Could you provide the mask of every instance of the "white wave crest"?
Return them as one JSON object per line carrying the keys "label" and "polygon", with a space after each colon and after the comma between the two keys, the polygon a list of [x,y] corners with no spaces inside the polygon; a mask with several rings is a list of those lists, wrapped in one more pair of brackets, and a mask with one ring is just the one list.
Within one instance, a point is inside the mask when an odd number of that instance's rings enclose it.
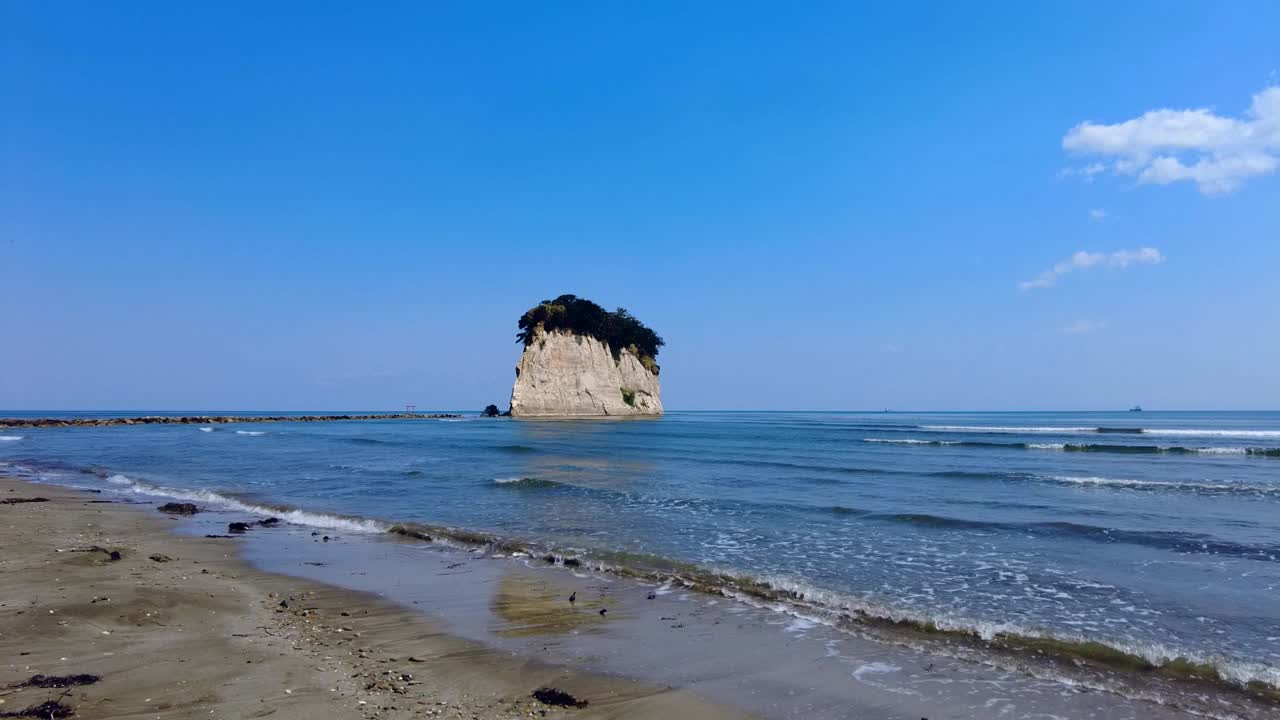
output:
{"label": "white wave crest", "polygon": [[558,484],[553,481],[541,481],[536,478],[527,476],[513,476],[515,477],[494,478],[493,483],[500,485],[505,485],[525,483],[544,483],[549,485]]}
{"label": "white wave crest", "polygon": [[1027,447],[1032,449],[1051,450],[1065,450],[1066,445],[1062,443],[1028,443]]}
{"label": "white wave crest", "polygon": [[197,502],[223,509],[276,517],[290,524],[359,533],[374,534],[387,532],[389,526],[377,521],[358,518],[350,518],[324,513],[313,512],[296,509],[279,509],[247,502],[209,490],[196,489],[192,490],[155,485],[117,474],[107,478],[107,482],[122,486],[122,490],[137,494]]}
{"label": "white wave crest", "polygon": [[899,439],[877,438],[863,438],[864,442],[876,443],[893,444],[924,445],[958,445],[962,441],[939,441],[916,439]]}
{"label": "white wave crest", "polygon": [[236,434],[240,435],[253,436],[259,436],[267,434],[266,431],[256,431],[236,430]]}
{"label": "white wave crest", "polygon": [[1073,475],[1048,475],[1047,479],[1062,483],[1074,484],[1078,486],[1111,487],[1141,489],[1151,489],[1151,491],[1173,491],[1219,493],[1245,493],[1245,495],[1272,496],[1280,495],[1280,484],[1269,486],[1264,484],[1232,483],[1217,483],[1171,480],[1144,480],[1120,478],[1078,477]]}
{"label": "white wave crest", "polygon": [[1136,487],[1149,486],[1180,486],[1185,484],[1173,482],[1110,478],[1095,476],[1049,476],[1049,479],[1059,482],[1086,485],[1106,485]]}
{"label": "white wave crest", "polygon": [[[1064,427],[1042,426],[1006,426],[924,425],[921,429],[942,432],[1001,433],[1023,434],[1030,433],[1065,434],[1109,434],[1106,427]],[[1122,432],[1158,436],[1265,438],[1280,438],[1280,430],[1236,429],[1153,428],[1134,428]],[[1110,428],[1111,433],[1117,432],[1117,428]]]}
{"label": "white wave crest", "polygon": [[0,435],[0,441],[17,441],[21,440],[25,438],[25,436],[17,435]]}
{"label": "white wave crest", "polygon": [[1193,436],[1226,437],[1269,438],[1280,438],[1280,430],[1243,430],[1221,429],[1189,429],[1155,428],[1155,429],[1142,429],[1143,434],[1166,436]]}
{"label": "white wave crest", "polygon": [[1063,433],[1067,434],[1096,432],[1096,428],[1090,427],[1024,427],[1002,426],[963,426],[941,425],[927,425],[922,427],[927,430],[953,432],[997,433]]}
{"label": "white wave crest", "polygon": [[202,432],[212,432],[216,429],[212,427],[202,427],[198,429]]}

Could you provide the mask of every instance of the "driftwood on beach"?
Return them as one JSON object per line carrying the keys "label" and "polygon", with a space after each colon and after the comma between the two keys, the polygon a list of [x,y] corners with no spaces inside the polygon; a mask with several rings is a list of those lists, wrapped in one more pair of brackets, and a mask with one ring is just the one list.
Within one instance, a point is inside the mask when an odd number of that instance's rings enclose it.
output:
{"label": "driftwood on beach", "polygon": [[198,424],[202,425],[244,423],[285,422],[323,422],[365,420],[458,418],[462,416],[455,414],[387,413],[383,414],[333,415],[265,416],[160,416],[93,418],[0,418],[0,428],[88,427],[97,427],[123,425],[176,424]]}

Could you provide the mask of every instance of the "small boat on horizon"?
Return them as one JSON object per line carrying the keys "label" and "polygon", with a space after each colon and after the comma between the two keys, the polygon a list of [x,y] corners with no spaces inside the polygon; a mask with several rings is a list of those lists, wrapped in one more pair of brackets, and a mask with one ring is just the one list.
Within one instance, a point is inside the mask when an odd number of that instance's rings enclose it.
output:
{"label": "small boat on horizon", "polygon": [[1129,407],[1129,412],[1142,412],[1143,408],[1139,405],[1135,405],[1130,408]]}

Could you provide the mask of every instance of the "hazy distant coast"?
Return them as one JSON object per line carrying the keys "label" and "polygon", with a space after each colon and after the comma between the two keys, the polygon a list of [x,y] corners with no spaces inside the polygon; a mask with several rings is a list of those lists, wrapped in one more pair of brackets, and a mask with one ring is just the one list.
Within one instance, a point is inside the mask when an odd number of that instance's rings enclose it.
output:
{"label": "hazy distant coast", "polygon": [[322,422],[400,419],[441,419],[463,417],[457,414],[387,413],[383,414],[370,414],[263,416],[159,416],[92,418],[0,418],[0,428],[95,427],[123,425],[192,424],[206,425],[217,424],[281,422]]}

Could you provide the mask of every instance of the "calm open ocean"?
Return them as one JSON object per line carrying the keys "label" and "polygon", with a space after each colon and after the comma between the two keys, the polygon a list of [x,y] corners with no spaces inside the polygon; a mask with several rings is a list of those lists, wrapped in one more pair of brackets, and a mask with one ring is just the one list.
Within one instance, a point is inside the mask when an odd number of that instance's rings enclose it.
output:
{"label": "calm open ocean", "polygon": [[196,426],[171,425],[0,430],[0,472],[104,489],[133,489],[218,502],[287,506],[303,511],[277,515],[296,522],[375,532],[406,521],[491,533],[610,564],[693,572],[703,567],[755,578],[819,611],[859,610],[896,619],[932,621],[943,627],[1101,642],[1160,663],[1178,656],[1215,664],[1228,678],[1280,684],[1280,412],[1096,413],[759,413],[673,413],[656,420],[602,421],[419,420]]}

